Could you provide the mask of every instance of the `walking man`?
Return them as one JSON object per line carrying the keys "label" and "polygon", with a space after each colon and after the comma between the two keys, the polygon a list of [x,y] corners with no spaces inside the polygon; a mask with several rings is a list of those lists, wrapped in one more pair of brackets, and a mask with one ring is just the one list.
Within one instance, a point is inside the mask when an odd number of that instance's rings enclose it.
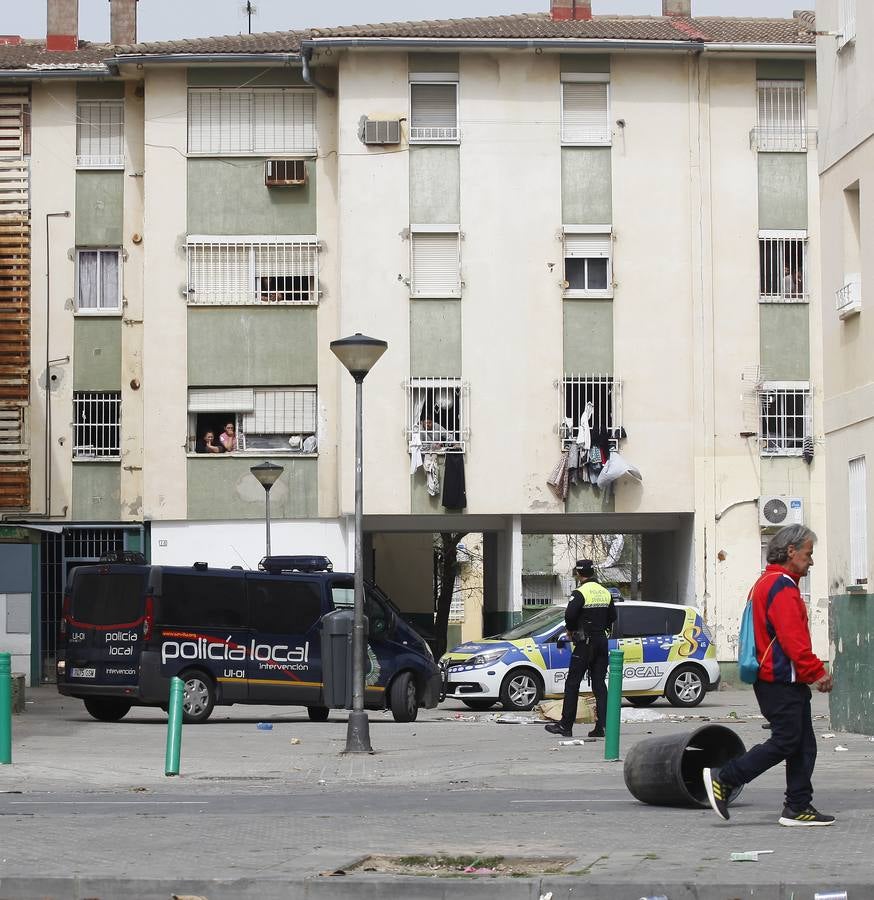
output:
{"label": "walking man", "polygon": [[704,783],[711,806],[722,819],[729,820],[728,801],[733,789],[749,782],[780,762],[786,763],[786,783],[785,804],[778,824],[786,826],[828,826],[834,823],[836,817],[818,812],[812,805],[813,790],[811,780],[817,753],[816,739],[812,725],[810,685],[825,693],[832,691],[832,676],[826,673],[823,663],[812,651],[807,614],[798,586],[813,564],[812,554],[816,535],[806,526],[794,525],[782,529],[772,537],[767,547],[767,566],[751,591],[756,650],[759,669],[754,689],[761,712],[771,726],[771,738],[716,770],[703,768]]}
{"label": "walking man", "polygon": [[561,722],[546,725],[545,729],[551,733],[571,737],[576,716],[580,684],[587,670],[596,702],[596,724],[588,737],[604,737],[607,691],[605,680],[608,666],[608,637],[616,615],[613,598],[608,590],[596,582],[593,562],[589,560],[578,560],[573,571],[577,584],[565,612],[565,623],[574,647],[566,680]]}

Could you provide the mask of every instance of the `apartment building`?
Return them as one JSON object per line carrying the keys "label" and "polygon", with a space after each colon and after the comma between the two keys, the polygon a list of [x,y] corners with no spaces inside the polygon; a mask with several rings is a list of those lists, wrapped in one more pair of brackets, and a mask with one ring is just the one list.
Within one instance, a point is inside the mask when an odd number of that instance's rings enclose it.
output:
{"label": "apartment building", "polygon": [[870,230],[874,176],[874,8],[854,0],[827,0],[817,3],[817,63],[823,100],[819,154],[821,209],[824,240],[822,256],[823,301],[824,423],[827,464],[827,522],[829,546],[828,587],[831,604],[830,627],[836,687],[830,699],[832,720],[839,727],[870,734],[874,727],[870,698],[874,682],[870,665],[874,617],[868,580],[872,565],[869,488],[866,459],[874,456],[874,363],[871,358],[872,328],[866,297],[871,291],[870,261],[874,252],[874,235]]}
{"label": "apartment building", "polygon": [[[30,148],[8,154],[26,177],[29,198],[17,228],[29,227],[27,299],[29,357],[18,364],[29,389],[3,409],[22,409],[16,449],[1,465],[26,469],[30,484],[5,504],[1,551],[16,563],[12,592],[31,628],[14,639],[34,678],[49,672],[63,576],[68,566],[113,549],[141,549],[157,562],[255,566],[264,551],[264,492],[249,469],[266,458],[285,469],[270,494],[273,552],[328,554],[339,569],[353,562],[354,384],[329,350],[329,341],[358,331],[385,340],[389,348],[364,383],[364,521],[367,565],[407,614],[432,616],[431,535],[446,532],[482,534],[484,631],[491,632],[521,617],[530,574],[549,575],[530,554],[549,560],[551,534],[639,534],[642,597],[700,606],[727,663],[734,659],[737,622],[770,529],[802,520],[824,535],[823,428],[814,18],[778,19],[695,18],[689,0],[664,0],[662,16],[593,16],[587,0],[559,0],[531,15],[379,25],[135,44],[135,0],[111,0],[114,45],[100,48],[76,40],[76,0],[49,0],[48,40],[0,45],[0,91],[17,91]],[[817,649],[826,653],[827,578],[821,565],[807,583]],[[210,452],[224,432],[232,452]]]}

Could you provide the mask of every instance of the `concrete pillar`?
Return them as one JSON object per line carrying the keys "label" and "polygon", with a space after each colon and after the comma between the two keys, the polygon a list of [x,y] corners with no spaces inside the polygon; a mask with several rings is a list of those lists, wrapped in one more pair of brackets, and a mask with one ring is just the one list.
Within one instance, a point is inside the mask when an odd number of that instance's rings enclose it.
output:
{"label": "concrete pillar", "polygon": [[137,43],[137,0],[110,0],[110,27],[111,31],[110,40],[113,45],[124,45]]}
{"label": "concrete pillar", "polygon": [[484,534],[484,590],[483,627],[485,636],[503,631],[522,620],[522,536],[520,515],[507,518],[504,528],[500,531]]}
{"label": "concrete pillar", "polygon": [[47,14],[46,49],[50,51],[74,51],[78,49],[78,0],[47,0]]}
{"label": "concrete pillar", "polygon": [[662,0],[662,14],[665,16],[672,16],[691,17],[691,0]]}

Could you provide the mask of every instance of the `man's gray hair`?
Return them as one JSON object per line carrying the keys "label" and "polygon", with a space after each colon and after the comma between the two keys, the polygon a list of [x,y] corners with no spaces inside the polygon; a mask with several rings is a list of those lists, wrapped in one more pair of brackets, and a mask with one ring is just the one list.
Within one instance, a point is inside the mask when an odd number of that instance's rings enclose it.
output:
{"label": "man's gray hair", "polygon": [[788,558],[788,549],[790,545],[798,549],[808,540],[816,542],[817,536],[811,529],[803,525],[796,524],[784,527],[771,538],[767,545],[766,554],[767,563],[784,563]]}

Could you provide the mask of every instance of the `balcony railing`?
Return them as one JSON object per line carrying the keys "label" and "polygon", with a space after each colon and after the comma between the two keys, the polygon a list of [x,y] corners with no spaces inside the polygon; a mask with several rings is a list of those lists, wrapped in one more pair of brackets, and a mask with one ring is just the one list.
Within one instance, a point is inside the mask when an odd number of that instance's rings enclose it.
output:
{"label": "balcony railing", "polygon": [[861,311],[861,283],[856,280],[851,280],[835,291],[836,301],[836,309],[842,319]]}
{"label": "balcony railing", "polygon": [[750,133],[750,144],[752,149],[758,151],[781,152],[804,152],[817,146],[817,129],[804,127],[800,125],[787,125],[785,126],[755,126]]}

